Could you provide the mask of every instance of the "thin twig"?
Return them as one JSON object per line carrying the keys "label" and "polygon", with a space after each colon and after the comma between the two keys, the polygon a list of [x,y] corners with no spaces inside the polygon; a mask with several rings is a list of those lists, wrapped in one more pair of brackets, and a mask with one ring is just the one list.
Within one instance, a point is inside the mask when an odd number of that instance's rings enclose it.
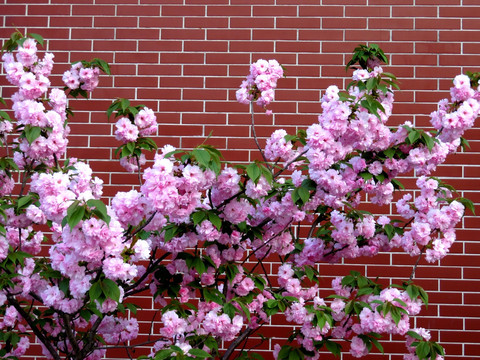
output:
{"label": "thin twig", "polygon": [[265,163],[267,167],[270,171],[272,170],[271,166],[267,160],[263,150],[259,144],[255,129],[254,116],[254,111],[253,102],[251,102],[250,105],[251,121],[251,125],[253,137],[258,149],[260,152]]}
{"label": "thin twig", "polygon": [[417,268],[419,264],[419,262],[422,256],[425,249],[425,245],[421,250],[421,251],[412,270],[412,272],[410,276],[409,281],[412,281],[415,274]]}
{"label": "thin twig", "polygon": [[297,156],[292,160],[286,163],[282,169],[281,169],[276,173],[273,176],[274,179],[278,177],[282,173],[293,163],[297,161],[298,161],[298,159],[308,152],[308,149],[307,149],[303,151]]}

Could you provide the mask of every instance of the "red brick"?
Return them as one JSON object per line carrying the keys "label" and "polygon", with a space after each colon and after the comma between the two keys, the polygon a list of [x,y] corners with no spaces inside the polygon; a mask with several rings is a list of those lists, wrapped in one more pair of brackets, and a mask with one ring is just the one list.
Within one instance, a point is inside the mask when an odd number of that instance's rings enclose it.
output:
{"label": "red brick", "polygon": [[364,30],[360,31],[350,30],[345,30],[345,39],[348,41],[359,41],[363,42],[368,41],[386,41],[390,40],[390,31],[386,30]]}
{"label": "red brick", "polygon": [[[338,41],[343,40],[343,30],[299,30],[299,35],[298,40],[302,40],[329,41]],[[335,43],[337,47],[337,49],[339,44]]]}
{"label": "red brick", "polygon": [[181,66],[179,65],[152,65],[148,64],[150,65],[138,65],[138,74],[141,75],[181,75]]}
{"label": "red brick", "polygon": [[184,51],[190,51],[211,52],[224,52],[228,50],[228,42],[222,41],[185,41],[184,46]]}
{"label": "red brick", "polygon": [[444,41],[463,42],[463,41],[468,42],[474,42],[477,37],[480,36],[480,31],[472,31],[467,30],[463,31],[440,31],[440,35],[439,37],[440,41]]}
{"label": "red brick", "polygon": [[[299,16],[302,17],[311,17],[311,16],[324,18],[325,17],[331,17],[329,16],[339,17],[343,16],[344,8],[341,6],[311,6],[299,5]],[[353,14],[348,16],[354,16]]]}
{"label": "red brick", "polygon": [[204,16],[206,15],[205,11],[206,7],[204,6],[190,6],[186,7],[182,5],[183,6],[178,6],[162,5],[161,11],[161,15],[164,16]]}
{"label": "red brick", "polygon": [[281,5],[283,6],[254,6],[253,9],[253,15],[254,17],[261,16],[265,16],[269,17],[276,16],[290,16],[294,17],[297,16],[297,7],[295,6],[287,6]]}
{"label": "red brick", "polygon": [[[156,29],[116,29],[116,39],[152,39],[159,39],[160,35],[160,30]],[[162,31],[162,35],[163,37],[163,33]]]}
{"label": "red brick", "polygon": [[[316,29],[320,28],[320,19],[318,18],[277,18],[276,23],[276,27],[279,28],[293,28],[297,29],[304,28],[314,28]],[[264,27],[261,23],[259,27]]]}
{"label": "red brick", "polygon": [[50,26],[54,28],[59,27],[66,27],[64,28],[73,27],[93,27],[94,22],[94,18],[87,17],[81,16],[69,16],[67,22],[65,17],[59,17],[53,16],[51,17],[50,18]]}
{"label": "red brick", "polygon": [[227,66],[213,65],[183,65],[183,74],[187,76],[191,75],[198,76],[212,76],[216,77],[221,76],[226,76],[228,68]]}
{"label": "red brick", "polygon": [[328,18],[322,19],[322,28],[327,29],[337,29],[342,28],[351,29],[367,29],[367,20],[363,18],[335,18],[331,17],[333,18]]}
{"label": "red brick", "polygon": [[48,20],[45,16],[44,18],[40,17],[27,17],[29,18],[18,16],[6,16],[5,19],[5,26],[12,27],[16,27],[25,26],[30,27],[47,26],[48,24]]}
{"label": "red brick", "polygon": [[42,15],[46,16],[59,15],[70,15],[70,11],[71,7],[67,5],[53,5],[55,6],[49,5],[29,5],[28,8],[28,15]]}
{"label": "red brick", "polygon": [[291,41],[285,42],[277,41],[275,44],[275,48],[277,52],[311,52],[316,53],[320,52],[320,42],[311,42],[303,41],[305,42],[297,41]]}
{"label": "red brick", "polygon": [[415,29],[461,29],[461,19],[415,19]]}
{"label": "red brick", "polygon": [[254,29],[253,32],[253,40],[272,40],[272,41],[278,38],[281,38],[287,40],[293,40],[297,39],[297,31],[292,29],[291,30],[277,29],[273,29],[269,30],[265,29]]}
{"label": "red brick", "polygon": [[103,16],[110,15],[115,15],[115,6],[111,5],[100,5],[96,6],[82,5],[78,5],[76,4],[72,6],[72,15],[84,15],[88,16],[99,15]]}
{"label": "red brick", "polygon": [[375,18],[368,20],[368,28],[371,29],[412,29],[414,23],[413,19],[386,18]]}
{"label": "red brick", "polygon": [[480,26],[478,20],[479,19],[472,19],[466,18],[468,19],[463,18],[462,21],[462,28],[465,29],[480,30]]}
{"label": "red brick", "polygon": [[[93,43],[93,51],[119,51],[117,52],[125,51],[137,51],[137,44],[135,41],[131,41],[119,40],[120,41],[112,40],[95,40]],[[79,41],[74,42],[78,43]]]}
{"label": "red brick", "polygon": [[86,29],[72,29],[71,32],[71,38],[74,39],[83,39],[87,38],[96,39],[114,39],[114,33],[115,33],[114,29],[88,29],[84,28]]}
{"label": "red brick", "polygon": [[246,18],[247,17],[231,17],[230,20],[230,28],[274,28],[274,27],[280,28],[286,26],[279,26],[277,21],[277,25],[275,26],[275,18],[250,17]]}
{"label": "red brick", "polygon": [[249,6],[238,5],[224,6],[218,6],[214,5],[212,6],[207,6],[207,10],[206,15],[209,16],[223,16],[221,17],[230,16],[251,16],[251,7]]}
{"label": "red brick", "polygon": [[230,41],[229,47],[229,51],[232,52],[274,52],[274,46],[279,44],[278,42],[268,41]]}
{"label": "red brick", "polygon": [[251,40],[251,30],[225,29],[207,29],[207,40]]}
{"label": "red brick", "polygon": [[117,7],[117,16],[125,17],[136,16],[160,16],[160,11],[161,5],[146,5],[142,6],[134,5],[130,6],[125,5]]}
{"label": "red brick", "polygon": [[446,7],[440,6],[439,9],[439,16],[442,17],[456,17],[460,18],[471,17],[478,17],[478,15],[480,11],[480,7],[466,6],[459,7],[459,6]]}
{"label": "red brick", "polygon": [[[118,18],[109,16],[107,17],[100,16],[96,16],[92,19],[94,19],[94,27],[110,27],[114,28],[118,27],[119,23],[118,22]],[[137,19],[132,17],[131,18],[127,17],[123,17],[125,18],[122,18],[122,27],[126,27],[135,28],[137,25]],[[85,19],[89,19],[87,18],[82,18]]]}
{"label": "red brick", "polygon": [[[228,18],[206,17],[185,17],[184,19],[185,27],[188,28],[224,28],[228,27],[229,22]],[[181,23],[182,18],[177,18]],[[234,27],[236,26],[231,26]]]}
{"label": "red brick", "polygon": [[161,39],[205,39],[205,30],[201,29],[162,29],[161,32]]}
{"label": "red brick", "polygon": [[203,85],[203,79],[198,77],[197,78],[191,77],[187,77],[183,76],[185,77],[165,77],[160,79],[160,87],[189,88],[201,88]]}
{"label": "red brick", "polygon": [[345,6],[345,16],[348,17],[376,18],[379,17],[389,17],[391,14],[391,7],[385,6],[371,6],[363,7]]}
{"label": "red brick", "polygon": [[209,64],[245,64],[250,62],[250,54],[245,54],[237,53],[233,54],[227,53],[207,53],[206,56],[206,62]]}
{"label": "red brick", "polygon": [[407,30],[403,31],[401,30],[397,30],[392,33],[392,40],[395,41],[437,41],[437,31],[423,31]]}
{"label": "red brick", "polygon": [[[142,17],[138,18],[139,26],[139,27],[146,28],[182,28],[183,20],[179,17],[172,17],[163,16],[159,17]],[[136,20],[137,18],[131,18]]]}
{"label": "red brick", "polygon": [[199,53],[161,53],[160,56],[160,61],[162,64],[173,63],[171,64],[192,63],[203,64],[204,60],[204,55]]}
{"label": "red brick", "polygon": [[[148,51],[152,52],[165,51],[175,51],[180,52],[182,49],[182,42],[174,40],[143,40],[138,43],[138,51]],[[124,42],[126,40],[121,40]]]}

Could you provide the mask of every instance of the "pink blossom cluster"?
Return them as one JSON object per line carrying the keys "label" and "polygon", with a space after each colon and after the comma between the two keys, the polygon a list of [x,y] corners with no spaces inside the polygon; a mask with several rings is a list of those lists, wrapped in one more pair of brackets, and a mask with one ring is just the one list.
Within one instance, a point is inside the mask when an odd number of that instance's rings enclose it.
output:
{"label": "pink blossom cluster", "polygon": [[116,139],[125,143],[131,142],[135,142],[139,136],[144,137],[155,133],[157,129],[156,117],[151,109],[145,107],[136,114],[133,122],[129,119],[125,117],[120,118],[116,123],[116,127],[115,134]]}
{"label": "pink blossom cluster", "polygon": [[146,169],[143,175],[144,182],[141,188],[141,192],[150,203],[153,210],[164,216],[168,216],[170,220],[175,223],[188,222],[190,215],[196,208],[201,206],[202,194],[207,188],[211,187],[215,180],[215,175],[211,170],[207,171],[202,171],[199,166],[195,165],[178,166],[171,160],[166,158],[161,154],[156,154],[154,165],[150,168]]}
{"label": "pink blossom cluster", "polygon": [[109,315],[110,316],[105,316],[100,326],[98,331],[103,337],[105,341],[109,344],[116,344],[126,342],[134,339],[138,336],[139,328],[138,320],[134,318],[130,319],[116,317]]}
{"label": "pink blossom cluster", "polygon": [[[39,127],[42,131],[31,143],[26,136],[17,140],[17,150],[14,155],[15,162],[22,169],[27,158],[52,164],[53,156],[61,158],[65,152],[68,142],[67,137],[70,130],[64,123],[66,116],[66,106],[67,102],[65,94],[56,88],[51,90],[49,103],[51,110],[47,109],[42,98],[48,91],[50,84],[49,77],[53,66],[53,54],[47,52],[42,60],[38,59],[36,42],[32,39],[26,39],[18,50],[16,62],[14,55],[8,52],[3,55],[4,66],[8,81],[20,89],[12,97],[14,114],[17,121],[17,125],[29,132],[28,127]],[[3,121],[2,134],[10,132],[13,128]]]}
{"label": "pink blossom cluster", "polygon": [[446,256],[455,239],[455,227],[462,218],[464,213],[465,208],[463,204],[455,200],[448,203],[438,201],[438,197],[452,197],[448,189],[441,188],[437,180],[423,176],[417,180],[417,185],[421,191],[420,196],[417,196],[412,203],[408,202],[412,199],[410,194],[406,194],[397,203],[397,210],[404,218],[413,219],[410,230],[405,231],[401,239],[401,245],[406,252],[415,257],[425,250],[427,261],[432,262],[439,260]]}
{"label": "pink blossom cluster", "polygon": [[81,62],[77,62],[72,65],[70,70],[65,71],[62,78],[63,81],[68,88],[72,90],[81,89],[87,91],[92,91],[98,86],[99,80],[100,71],[98,67],[84,67]]}
{"label": "pink blossom cluster", "polygon": [[[236,93],[237,101],[243,104],[248,104],[253,101],[264,108],[274,100],[274,91],[277,85],[277,81],[283,76],[283,67],[275,60],[265,60],[261,59],[250,65],[250,73],[242,83],[240,88]],[[266,112],[271,115],[271,110]]]}

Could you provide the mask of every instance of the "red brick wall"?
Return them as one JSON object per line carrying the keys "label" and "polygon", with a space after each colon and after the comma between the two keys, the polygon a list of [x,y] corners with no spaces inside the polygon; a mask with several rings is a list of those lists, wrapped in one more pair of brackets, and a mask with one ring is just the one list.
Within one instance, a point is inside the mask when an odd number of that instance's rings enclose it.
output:
{"label": "red brick wall", "polygon": [[[322,92],[330,84],[344,86],[349,82],[343,67],[353,49],[360,42],[376,42],[390,55],[391,65],[388,70],[398,75],[402,90],[397,93],[392,126],[411,119],[418,126],[428,126],[428,114],[435,109],[436,102],[447,95],[453,76],[467,70],[478,71],[480,63],[480,0],[123,0],[0,0],[0,38],[6,38],[16,29],[38,33],[48,39],[47,48],[55,53],[57,65],[53,70],[58,75],[68,68],[67,63],[85,58],[101,57],[112,64],[113,77],[102,77],[100,87],[94,93],[92,102],[78,101],[70,103],[77,113],[72,123],[69,156],[89,159],[94,170],[106,183],[106,194],[111,195],[119,189],[130,189],[137,179],[124,173],[112,155],[117,143],[112,136],[112,126],[104,112],[114,97],[126,97],[155,109],[160,126],[156,140],[159,145],[168,143],[185,148],[195,146],[212,133],[208,142],[223,150],[229,161],[246,161],[259,157],[250,134],[248,108],[235,102],[235,91],[248,70],[249,63],[260,58],[275,58],[287,68],[287,78],[279,81],[277,101],[271,106],[274,116],[256,115],[257,133],[263,138],[279,127],[293,132],[314,122],[321,109],[319,100]],[[439,266],[422,261],[416,275],[417,283],[430,292],[431,304],[415,321],[416,325],[432,329],[433,337],[444,345],[449,359],[480,359],[480,262],[479,219],[467,214],[458,233],[458,240],[451,253]],[[455,155],[436,173],[458,189],[461,195],[480,203],[480,127],[466,133],[472,149]],[[370,276],[382,276],[400,282],[408,278],[415,259],[399,253],[381,255],[366,263],[364,258],[354,267]],[[327,278],[345,273],[352,265],[328,265],[319,269]],[[403,344],[394,342],[386,347],[391,359],[402,359]],[[142,317],[144,331],[148,332],[152,310]],[[285,332],[277,328],[264,331],[279,336]],[[8,97],[12,90],[4,86],[0,96]],[[269,351],[271,343],[266,343],[260,348]],[[54,83],[61,85],[59,76]]]}

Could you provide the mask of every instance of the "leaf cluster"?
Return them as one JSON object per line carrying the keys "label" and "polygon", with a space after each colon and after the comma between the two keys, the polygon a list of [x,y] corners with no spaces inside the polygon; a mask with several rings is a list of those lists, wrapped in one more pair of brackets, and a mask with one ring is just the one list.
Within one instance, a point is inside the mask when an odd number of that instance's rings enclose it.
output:
{"label": "leaf cluster", "polygon": [[107,209],[104,203],[101,200],[91,199],[84,203],[78,200],[73,200],[72,204],[67,208],[67,214],[62,221],[63,228],[67,223],[71,230],[83,219],[89,219],[94,216],[103,221],[108,225],[111,219],[107,212]]}
{"label": "leaf cluster", "polygon": [[355,69],[354,65],[358,63],[362,69],[368,69],[368,60],[378,60],[388,65],[388,59],[381,48],[376,44],[371,44],[370,46],[363,44],[359,44],[354,50],[352,58],[348,62],[346,66],[346,70],[353,68]]}
{"label": "leaf cluster", "polygon": [[23,44],[27,39],[27,38],[31,38],[35,40],[43,47],[44,45],[44,40],[42,36],[38,34],[34,33],[28,33],[24,36],[19,30],[16,30],[15,32],[11,34],[10,39],[4,42],[3,46],[2,47],[2,54],[5,52],[12,52],[16,50],[20,45],[20,48]]}

